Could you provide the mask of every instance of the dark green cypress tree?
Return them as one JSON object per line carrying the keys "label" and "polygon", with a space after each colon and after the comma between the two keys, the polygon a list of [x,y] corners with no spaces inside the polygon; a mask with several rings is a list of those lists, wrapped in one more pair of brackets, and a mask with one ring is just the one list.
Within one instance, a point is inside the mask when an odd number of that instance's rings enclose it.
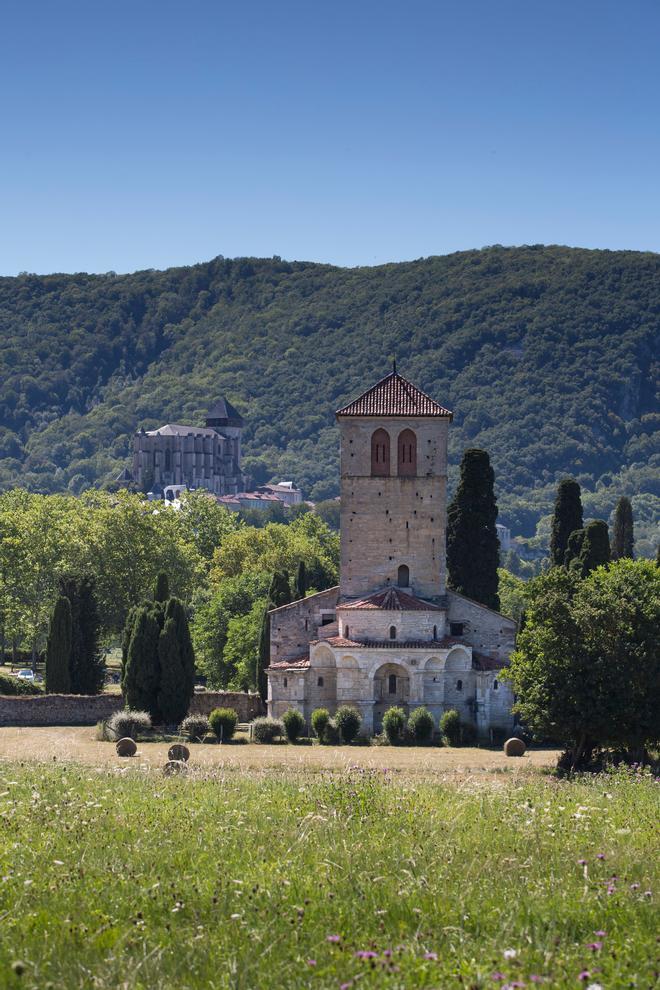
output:
{"label": "dark green cypress tree", "polygon": [[160,664],[158,650],[161,627],[162,611],[148,605],[139,607],[136,613],[127,653],[127,657],[122,684],[122,688],[127,707],[136,710],[145,710],[150,713],[154,722],[160,721],[160,712],[158,706],[158,693],[160,682]]}
{"label": "dark green cypress tree", "polygon": [[195,666],[194,654],[186,612],[182,602],[176,598],[170,598],[165,609],[163,626],[160,634],[158,647],[160,670],[160,679],[158,693],[158,706],[165,723],[178,724],[186,716],[194,692]]}
{"label": "dark green cypress tree", "polygon": [[461,463],[459,484],[455,495],[448,509],[447,538],[447,556],[448,584],[453,590],[490,608],[499,610],[498,582],[499,542],[495,525],[498,513],[494,489],[494,475],[487,452],[479,449],[467,449]]}
{"label": "dark green cypress tree", "polygon": [[610,563],[611,559],[611,553],[608,528],[606,522],[602,520],[596,520],[589,523],[584,530],[584,537],[578,561],[581,577],[585,577],[598,566]]}
{"label": "dark green cypress tree", "polygon": [[70,672],[72,637],[72,622],[71,607],[68,597],[60,596],[56,601],[51,619],[46,654],[46,692],[65,694],[71,691]]}
{"label": "dark green cypress tree", "polygon": [[612,559],[633,558],[634,554],[634,533],[632,503],[627,497],[623,496],[618,499],[615,509],[612,543]]}
{"label": "dark green cypress tree", "polygon": [[267,676],[266,671],[270,663],[270,629],[269,606],[268,604],[264,610],[260,632],[257,661],[257,668],[255,672],[255,682],[259,693],[263,701],[267,701]]}
{"label": "dark green cypress tree", "polygon": [[552,566],[561,566],[565,564],[565,555],[570,535],[574,532],[583,528],[583,514],[581,500],[581,491],[578,482],[571,478],[565,478],[559,484],[556,497],[552,521],[550,545],[550,558]]}
{"label": "dark green cypress tree", "polygon": [[305,599],[307,590],[307,576],[305,563],[302,559],[298,565],[295,583],[295,600]]}
{"label": "dark green cypress tree", "polygon": [[95,583],[93,577],[66,577],[60,580],[60,591],[70,600],[72,619],[72,643],[70,673],[72,693],[93,695],[101,692],[104,686],[105,674],[104,660],[100,647],[100,620],[95,592]]}
{"label": "dark green cypress tree", "polygon": [[578,561],[581,553],[585,534],[585,529],[578,529],[571,533],[569,537],[564,555],[564,565],[567,569],[571,567],[573,561]]}
{"label": "dark green cypress tree", "polygon": [[291,602],[292,598],[288,573],[286,570],[281,572],[278,571],[274,572],[271,582],[268,595],[271,608],[276,608]]}
{"label": "dark green cypress tree", "polygon": [[160,572],[157,577],[154,594],[154,601],[164,603],[170,598],[169,587],[169,578],[167,574],[163,572]]}
{"label": "dark green cypress tree", "polygon": [[121,643],[122,659],[122,671],[121,680],[123,681],[127,662],[130,640],[135,624],[136,619],[141,607],[139,606],[132,606],[128,612],[122,635]]}

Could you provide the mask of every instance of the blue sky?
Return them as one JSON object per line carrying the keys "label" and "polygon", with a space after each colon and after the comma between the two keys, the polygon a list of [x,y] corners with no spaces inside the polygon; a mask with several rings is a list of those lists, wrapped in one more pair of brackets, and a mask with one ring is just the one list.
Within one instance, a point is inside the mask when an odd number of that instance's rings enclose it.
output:
{"label": "blue sky", "polygon": [[270,255],[348,265],[377,264],[493,244],[556,243],[590,247],[660,250],[660,4],[655,0],[351,0],[251,0],[157,0],[3,0],[0,39],[0,273],[129,270],[195,263],[215,256]]}

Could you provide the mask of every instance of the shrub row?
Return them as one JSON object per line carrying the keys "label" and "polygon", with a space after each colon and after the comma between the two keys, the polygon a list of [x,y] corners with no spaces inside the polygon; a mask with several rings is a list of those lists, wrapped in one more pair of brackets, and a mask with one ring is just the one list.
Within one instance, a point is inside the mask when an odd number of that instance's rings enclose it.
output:
{"label": "shrub row", "polygon": [[[410,744],[421,745],[431,744],[435,727],[433,716],[424,706],[414,709],[407,718],[404,708],[394,707],[387,710],[383,718],[383,732],[388,743],[392,745]],[[443,744],[447,746],[469,745],[475,741],[476,734],[473,726],[461,721],[459,714],[456,710],[452,709],[444,713],[440,721],[440,731]]]}

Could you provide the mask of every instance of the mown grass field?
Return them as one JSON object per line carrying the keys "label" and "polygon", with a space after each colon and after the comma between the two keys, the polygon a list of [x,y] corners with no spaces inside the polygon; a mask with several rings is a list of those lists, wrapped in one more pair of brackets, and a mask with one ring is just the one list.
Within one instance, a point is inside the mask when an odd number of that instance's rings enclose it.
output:
{"label": "mown grass field", "polygon": [[0,765],[0,987],[183,990],[190,988],[371,988],[548,986],[553,987],[656,987],[659,784],[638,774],[622,773],[580,782],[562,782],[541,773],[447,783],[431,776],[411,779],[406,773],[360,768],[337,771],[201,769],[181,778],[166,778],[154,770],[5,762]]}

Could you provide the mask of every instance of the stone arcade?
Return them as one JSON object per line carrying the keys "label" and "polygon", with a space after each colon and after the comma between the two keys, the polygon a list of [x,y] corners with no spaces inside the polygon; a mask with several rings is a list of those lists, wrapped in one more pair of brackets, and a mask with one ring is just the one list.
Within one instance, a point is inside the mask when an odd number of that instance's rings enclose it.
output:
{"label": "stone arcade", "polygon": [[513,650],[516,622],[446,588],[445,558],[447,435],[452,414],[394,371],[337,413],[341,448],[341,566],[339,586],[270,611],[271,644],[268,698],[269,713],[278,717],[290,706],[299,708],[308,720],[315,707],[327,707],[331,712],[344,703],[360,709],[365,732],[380,732],[384,712],[395,704],[409,711],[424,704],[438,721],[444,711],[454,707],[484,735],[492,728],[511,729],[513,696],[498,674]]}

